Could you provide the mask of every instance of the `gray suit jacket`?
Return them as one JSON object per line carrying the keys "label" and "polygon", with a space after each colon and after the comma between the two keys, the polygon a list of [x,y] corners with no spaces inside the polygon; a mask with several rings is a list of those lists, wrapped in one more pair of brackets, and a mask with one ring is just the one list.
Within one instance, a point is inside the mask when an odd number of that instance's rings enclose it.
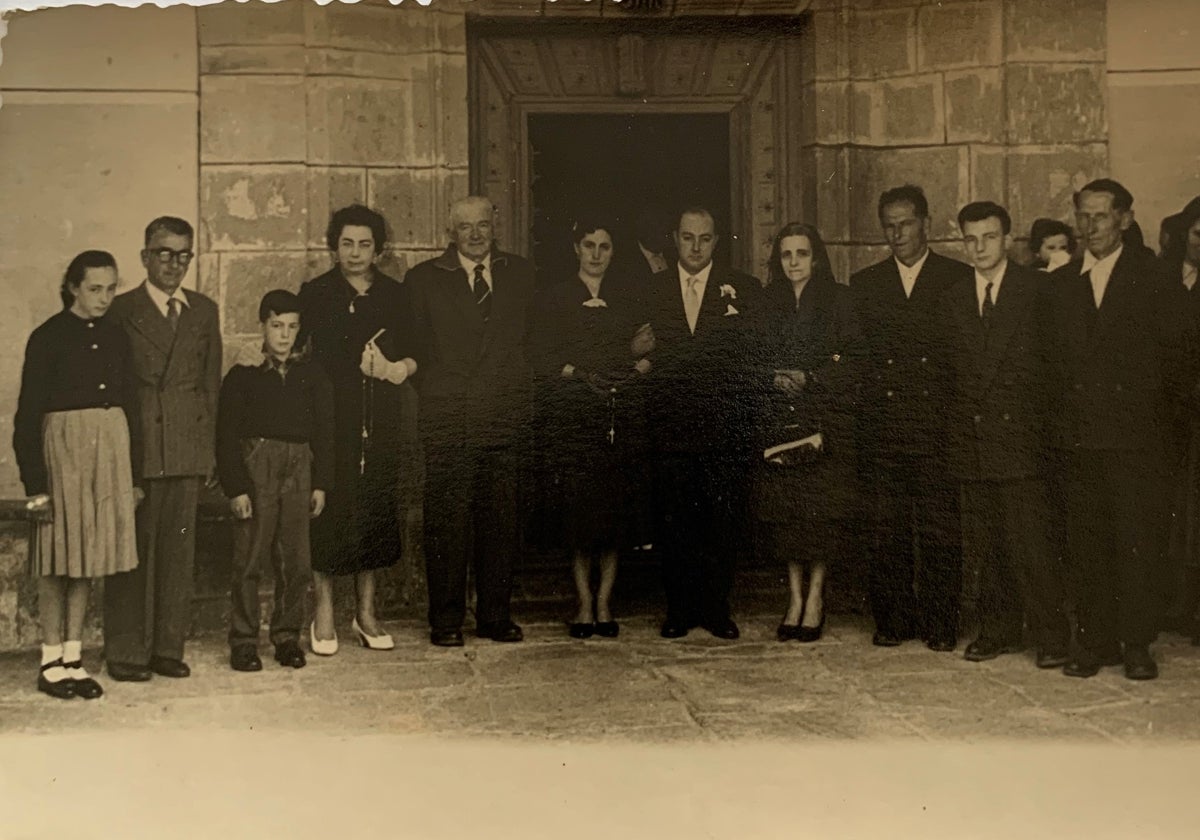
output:
{"label": "gray suit jacket", "polygon": [[109,316],[124,328],[130,340],[134,410],[139,414],[144,436],[142,475],[148,479],[176,476],[210,476],[215,464],[215,422],[222,367],[222,346],[217,305],[199,292],[183,290],[189,304],[181,314],[174,336],[169,324],[150,297],[144,284],[115,298]]}

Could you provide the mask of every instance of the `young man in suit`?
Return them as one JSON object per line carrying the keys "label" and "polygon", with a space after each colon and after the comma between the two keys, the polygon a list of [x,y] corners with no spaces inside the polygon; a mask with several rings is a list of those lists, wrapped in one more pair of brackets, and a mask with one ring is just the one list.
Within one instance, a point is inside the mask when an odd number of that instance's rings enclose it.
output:
{"label": "young man in suit", "polygon": [[1063,672],[1071,677],[1091,677],[1103,666],[1122,664],[1129,679],[1154,679],[1158,668],[1149,650],[1159,621],[1155,584],[1165,551],[1168,469],[1179,461],[1181,421],[1195,381],[1195,337],[1182,284],[1163,276],[1160,266],[1146,251],[1124,245],[1123,236],[1133,218],[1131,193],[1117,181],[1099,178],[1075,195],[1076,222],[1084,249],[1083,257],[1051,273],[1051,354],[1056,370],[1055,442],[1065,452],[1069,579],[1077,611],[1078,645]]}
{"label": "young man in suit", "polygon": [[[876,627],[873,644],[892,647],[921,634],[934,651],[952,651],[956,647],[961,583],[961,530],[958,486],[949,475],[945,447],[945,407],[950,398],[952,381],[938,311],[943,293],[955,283],[971,281],[971,268],[928,249],[930,225],[927,199],[920,188],[909,184],[883,192],[877,208],[891,256],[852,275],[850,285],[865,341],[862,402],[859,418],[859,450],[867,496],[870,596]],[[914,544],[919,544],[919,576],[915,572]]]}
{"label": "young man in suit", "polygon": [[145,681],[154,673],[175,678],[187,677],[191,671],[182,658],[190,619],[194,560],[196,511],[201,484],[213,477],[215,461],[215,422],[222,367],[222,345],[217,305],[203,294],[180,288],[193,257],[193,228],[185,220],[162,216],[147,225],[141,258],[147,274],[146,282],[115,299],[108,315],[124,328],[130,338],[132,388],[144,431],[143,484],[145,499],[137,511],[138,569],[110,577],[105,584],[105,655],[108,673],[116,680]]}
{"label": "young man in suit", "polygon": [[1069,629],[1064,610],[1064,593],[1057,552],[1052,549],[1045,473],[1049,438],[1046,434],[1050,385],[1046,345],[1046,275],[1020,266],[1006,259],[1012,241],[1010,216],[1002,206],[986,201],[967,204],[957,216],[967,255],[974,267],[974,282],[960,282],[946,291],[942,313],[954,388],[949,410],[948,447],[951,472],[963,487],[964,527],[980,558],[980,631],[964,652],[966,660],[979,662],[1021,650],[1026,607],[1036,648],[1036,665],[1041,668],[1062,667],[1068,660]]}
{"label": "young man in suit", "polygon": [[730,615],[729,596],[732,587],[734,559],[744,524],[744,484],[749,471],[753,391],[753,319],[761,287],[756,279],[712,262],[718,238],[712,213],[698,206],[681,212],[674,235],[679,260],[655,277],[647,296],[647,314],[656,341],[651,359],[648,419],[657,455],[657,481],[661,531],[655,540],[662,552],[668,612],[660,634],[668,639],[685,636],[692,627],[701,626],[718,638],[737,639],[740,631]]}
{"label": "young man in suit", "polygon": [[410,290],[412,340],[418,373],[413,380],[420,394],[420,431],[426,459],[424,518],[431,643],[441,646],[462,646],[468,564],[474,564],[477,599],[475,635],[501,642],[521,642],[522,629],[510,619],[510,601],[513,568],[519,550],[518,457],[529,430],[531,375],[526,353],[528,316],[534,293],[534,270],[528,261],[495,248],[493,236],[494,205],[485,197],[473,196],[456,201],[450,210],[450,245],[441,256],[417,265],[406,274],[405,284]]}

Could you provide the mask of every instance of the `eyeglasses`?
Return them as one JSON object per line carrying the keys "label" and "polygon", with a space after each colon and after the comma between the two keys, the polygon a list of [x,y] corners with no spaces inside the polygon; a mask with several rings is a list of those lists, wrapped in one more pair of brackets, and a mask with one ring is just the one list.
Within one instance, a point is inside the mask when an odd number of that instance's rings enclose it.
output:
{"label": "eyeglasses", "polygon": [[152,255],[162,264],[168,264],[174,261],[183,266],[188,265],[195,255],[193,251],[187,250],[178,251],[168,248],[162,248],[158,249],[146,249],[144,253]]}

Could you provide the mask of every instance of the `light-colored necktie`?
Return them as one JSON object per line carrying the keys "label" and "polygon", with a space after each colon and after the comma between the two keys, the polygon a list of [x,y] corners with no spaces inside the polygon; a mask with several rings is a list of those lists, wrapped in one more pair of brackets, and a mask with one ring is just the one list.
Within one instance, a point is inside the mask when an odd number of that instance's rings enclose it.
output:
{"label": "light-colored necktie", "polygon": [[684,295],[685,311],[690,331],[694,334],[698,317],[700,305],[700,300],[698,288],[698,278],[694,276],[687,277],[687,290]]}
{"label": "light-colored necktie", "polygon": [[1094,302],[1096,309],[1100,308],[1105,291],[1105,285],[1100,282],[1090,270],[1085,272],[1083,276],[1087,279],[1092,289]]}

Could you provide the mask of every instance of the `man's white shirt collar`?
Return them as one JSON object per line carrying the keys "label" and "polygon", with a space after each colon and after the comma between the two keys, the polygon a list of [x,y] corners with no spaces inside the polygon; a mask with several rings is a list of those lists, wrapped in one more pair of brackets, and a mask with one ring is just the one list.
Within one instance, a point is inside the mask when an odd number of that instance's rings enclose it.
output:
{"label": "man's white shirt collar", "polygon": [[911,267],[905,265],[897,258],[892,256],[898,269],[906,297],[911,297],[912,292],[917,278],[923,267],[929,255],[930,251],[927,247],[921,258],[914,263]]}
{"label": "man's white shirt collar", "polygon": [[712,269],[712,265],[711,261],[705,268],[694,274],[689,273],[681,264],[678,264],[678,268],[681,290],[686,292],[688,285],[688,277],[695,277],[697,280],[697,291],[702,298]]}
{"label": "man's white shirt collar", "polygon": [[1096,306],[1100,306],[1112,272],[1123,250],[1123,242],[1114,252],[1101,259],[1097,259],[1089,250],[1085,250],[1083,259],[1082,272],[1089,273]]}
{"label": "man's white shirt collar", "polygon": [[977,297],[977,302],[980,314],[982,315],[983,302],[986,296],[987,286],[990,282],[992,286],[991,293],[991,298],[994,305],[997,301],[1001,284],[1007,270],[1007,259],[1004,259],[1000,265],[1000,268],[994,280],[989,280],[976,269],[975,272],[975,278]]}
{"label": "man's white shirt collar", "polygon": [[489,286],[492,285],[490,268],[491,264],[491,257],[490,252],[480,261],[476,261],[471,259],[456,249],[456,253],[458,257],[460,264],[467,274],[469,282],[473,289],[475,280],[475,269],[478,264],[484,266],[484,277]]}
{"label": "man's white shirt collar", "polygon": [[174,299],[180,302],[180,313],[188,306],[188,302],[181,286],[170,295],[168,295],[156,286],[147,280],[144,285],[151,299],[164,317],[168,317],[168,300]]}
{"label": "man's white shirt collar", "polygon": [[1198,277],[1198,266],[1192,265],[1185,260],[1182,265],[1181,274],[1181,280],[1186,288],[1190,291],[1196,284]]}

